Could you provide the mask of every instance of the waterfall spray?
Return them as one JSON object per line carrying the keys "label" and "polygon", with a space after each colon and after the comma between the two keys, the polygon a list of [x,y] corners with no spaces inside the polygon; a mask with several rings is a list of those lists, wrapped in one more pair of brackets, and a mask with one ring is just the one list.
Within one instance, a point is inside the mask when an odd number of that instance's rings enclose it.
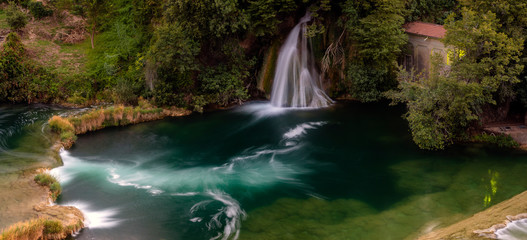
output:
{"label": "waterfall spray", "polygon": [[315,66],[314,56],[311,50],[311,41],[306,36],[306,32],[307,24],[311,19],[309,11],[293,29],[288,36],[280,51],[278,58],[271,96],[271,105],[278,107],[309,107],[316,108],[325,107],[331,104],[332,100],[328,97],[320,87],[321,78]]}

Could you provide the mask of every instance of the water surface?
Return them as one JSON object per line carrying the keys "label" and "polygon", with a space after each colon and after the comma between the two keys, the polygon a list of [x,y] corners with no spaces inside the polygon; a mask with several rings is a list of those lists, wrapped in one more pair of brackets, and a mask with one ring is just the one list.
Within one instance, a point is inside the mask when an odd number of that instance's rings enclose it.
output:
{"label": "water surface", "polygon": [[266,103],[254,103],[229,110],[177,118],[120,128],[113,128],[81,136],[71,150],[62,153],[65,166],[53,171],[60,176],[64,190],[58,204],[79,206],[87,215],[90,226],[78,235],[78,239],[392,239],[411,239],[422,233],[450,224],[523,191],[527,188],[527,180],[524,176],[527,165],[525,154],[478,145],[461,146],[441,152],[420,151],[412,142],[405,121],[400,118],[403,109],[380,104],[341,103],[325,109],[287,110],[272,108]]}

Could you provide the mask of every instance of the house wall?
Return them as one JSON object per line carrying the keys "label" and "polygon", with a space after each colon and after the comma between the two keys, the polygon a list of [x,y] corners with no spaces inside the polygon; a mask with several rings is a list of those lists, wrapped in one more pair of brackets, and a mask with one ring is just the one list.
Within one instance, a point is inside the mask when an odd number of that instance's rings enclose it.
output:
{"label": "house wall", "polygon": [[429,71],[431,62],[430,60],[432,53],[438,53],[443,56],[445,64],[447,61],[447,50],[444,45],[440,40],[436,38],[420,36],[421,35],[408,34],[409,38],[408,49],[407,57],[406,55],[404,65],[409,71],[408,67],[413,68],[417,72],[421,72],[427,75]]}

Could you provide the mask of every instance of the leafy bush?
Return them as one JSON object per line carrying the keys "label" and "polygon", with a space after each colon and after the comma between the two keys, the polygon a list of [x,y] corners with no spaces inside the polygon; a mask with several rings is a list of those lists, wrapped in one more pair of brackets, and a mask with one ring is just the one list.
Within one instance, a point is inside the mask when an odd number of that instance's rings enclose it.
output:
{"label": "leafy bush", "polygon": [[31,13],[35,18],[40,19],[44,17],[50,16],[53,15],[53,10],[49,8],[44,6],[42,2],[30,1],[28,5],[28,7]]}
{"label": "leafy bush", "polygon": [[52,200],[55,201],[61,193],[62,191],[60,184],[57,179],[53,176],[47,173],[39,173],[41,174],[37,174],[34,178],[34,181],[38,183],[38,184],[42,186],[46,186],[50,188]]}
{"label": "leafy bush", "polygon": [[44,226],[44,234],[57,234],[61,233],[64,229],[64,227],[62,223],[58,221],[52,220],[44,220],[43,224]]}
{"label": "leafy bush", "polygon": [[26,59],[24,47],[21,42],[19,37],[15,32],[11,32],[7,37],[3,49],[0,53],[0,102],[10,101],[11,102],[21,102],[30,103],[35,101],[46,102],[50,102],[60,98],[63,93],[61,84],[57,79],[57,75],[45,68],[38,65],[30,60]]}
{"label": "leafy bush", "polygon": [[35,182],[42,186],[50,186],[52,183],[57,182],[56,178],[53,176],[49,174],[45,173],[40,173],[42,174],[37,174],[34,178]]}
{"label": "leafy bush", "polygon": [[497,134],[499,135],[484,133],[479,134],[475,135],[472,137],[472,141],[477,142],[488,143],[496,145],[503,148],[503,147],[508,148],[514,148],[519,147],[519,143],[514,140],[511,136],[503,134]]}
{"label": "leafy bush", "polygon": [[132,84],[125,79],[124,78],[120,78],[117,83],[114,89],[113,101],[116,103],[125,104],[133,104],[137,103],[137,96],[134,92],[134,89]]}
{"label": "leafy bush", "polygon": [[277,17],[281,14],[293,12],[297,7],[297,6],[294,0],[267,0],[265,1],[249,1],[248,11],[250,14],[250,18],[251,30],[256,36],[273,35],[277,33],[277,27],[281,22],[283,18]]}
{"label": "leafy bush", "polygon": [[458,4],[458,0],[408,0],[407,3],[407,8],[409,12],[406,17],[407,21],[418,21],[431,22],[439,24],[444,24],[444,21],[447,17],[449,15],[455,11]]}
{"label": "leafy bush", "polygon": [[240,103],[248,98],[247,90],[243,85],[243,79],[247,77],[248,72],[233,67],[229,69],[225,66],[221,66],[214,68],[208,68],[200,75],[203,93],[207,96],[209,102],[224,105],[234,102]]}
{"label": "leafy bush", "polygon": [[346,78],[339,82],[337,89],[342,93],[349,93],[354,98],[364,102],[368,102],[380,100],[383,96],[383,92],[389,89],[395,85],[395,81],[390,79],[387,72],[372,67],[368,67],[360,64],[351,64],[348,68]]}
{"label": "leafy bush", "polygon": [[432,59],[432,67],[428,78],[421,75],[416,75],[401,68],[398,76],[399,82],[398,90],[388,92],[387,96],[396,102],[406,103],[408,110],[405,116],[411,130],[414,142],[422,149],[442,149],[451,144],[456,140],[460,140],[464,134],[469,124],[478,119],[478,113],[482,104],[489,101],[489,96],[485,95],[483,87],[477,83],[469,83],[458,80],[451,76],[444,76],[440,73],[444,66],[439,55],[435,55]]}
{"label": "leafy bush", "polygon": [[6,10],[6,19],[8,24],[12,30],[16,31],[24,27],[27,23],[28,22],[27,17],[23,12],[19,10],[17,6],[13,3],[12,4],[11,2]]}
{"label": "leafy bush", "polygon": [[64,132],[60,133],[60,137],[61,141],[65,142],[68,141],[75,141],[77,140],[77,136],[71,131],[66,131],[68,132]]}
{"label": "leafy bush", "polygon": [[374,0],[372,1],[356,1],[348,0],[342,5],[344,14],[346,30],[350,32],[349,36],[350,48],[352,50],[351,57],[346,73],[346,78],[337,85],[337,91],[349,94],[354,98],[364,101],[375,101],[380,99],[384,91],[391,89],[396,85],[395,81],[396,59],[401,52],[401,48],[407,43],[407,37],[402,28],[404,21],[404,1],[399,0],[393,1]]}
{"label": "leafy bush", "polygon": [[73,126],[68,120],[63,118],[59,116],[53,116],[48,122],[52,130],[58,132],[58,133],[67,132],[72,132],[74,131],[74,127]]}
{"label": "leafy bush", "polygon": [[12,3],[22,6],[23,8],[27,8],[30,1],[31,0],[0,0],[0,3]]}

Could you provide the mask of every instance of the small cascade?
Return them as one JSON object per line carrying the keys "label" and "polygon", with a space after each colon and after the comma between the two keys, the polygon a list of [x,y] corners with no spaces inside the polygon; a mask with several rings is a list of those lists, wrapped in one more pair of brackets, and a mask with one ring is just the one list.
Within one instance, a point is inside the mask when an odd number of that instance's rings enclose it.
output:
{"label": "small cascade", "polygon": [[276,107],[296,107],[300,108],[307,107],[316,108],[327,107],[333,102],[324,92],[320,87],[321,78],[316,68],[310,39],[306,38],[306,33],[307,24],[311,19],[309,11],[293,29],[288,36],[280,51],[278,58],[271,96],[271,104]]}

